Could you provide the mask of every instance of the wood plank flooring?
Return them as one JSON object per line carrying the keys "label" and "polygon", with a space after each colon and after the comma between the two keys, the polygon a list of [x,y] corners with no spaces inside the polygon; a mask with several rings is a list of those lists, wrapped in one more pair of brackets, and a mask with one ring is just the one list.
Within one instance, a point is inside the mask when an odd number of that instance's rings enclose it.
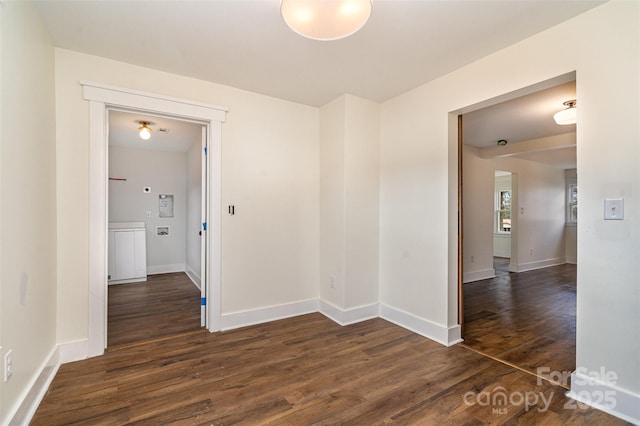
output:
{"label": "wood plank flooring", "polygon": [[547,367],[552,371],[574,371],[576,351],[576,265],[568,264],[520,273],[508,273],[507,263],[496,263],[496,278],[464,284],[464,345],[488,355],[535,373],[538,367]]}
{"label": "wood plank flooring", "polygon": [[200,329],[200,292],[184,272],[167,274],[149,275],[146,282],[112,285],[108,287],[108,347],[138,342]]}
{"label": "wood plank flooring", "polygon": [[[572,402],[564,396],[564,389],[458,345],[448,348],[379,318],[343,327],[316,313],[230,331],[211,334],[204,330],[116,346],[102,356],[61,366],[33,419],[32,425],[165,425],[279,425],[344,424],[348,425],[533,424],[555,425],[572,424],[619,425],[625,422],[593,409],[565,407]],[[504,403],[495,397],[503,394],[510,398]],[[529,405],[521,400],[529,397]]]}

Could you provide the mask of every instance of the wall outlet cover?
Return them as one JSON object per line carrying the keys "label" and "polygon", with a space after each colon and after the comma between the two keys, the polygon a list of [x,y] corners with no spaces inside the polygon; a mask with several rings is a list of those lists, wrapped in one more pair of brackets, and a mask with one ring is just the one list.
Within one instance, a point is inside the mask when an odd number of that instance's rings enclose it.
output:
{"label": "wall outlet cover", "polygon": [[13,365],[12,350],[8,350],[4,357],[4,382],[7,382],[11,377],[13,373]]}

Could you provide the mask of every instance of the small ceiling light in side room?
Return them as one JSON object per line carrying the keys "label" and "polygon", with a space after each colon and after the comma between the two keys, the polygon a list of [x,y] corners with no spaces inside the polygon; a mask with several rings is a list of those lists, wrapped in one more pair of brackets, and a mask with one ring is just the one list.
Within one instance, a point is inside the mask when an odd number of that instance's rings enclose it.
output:
{"label": "small ceiling light in side room", "polygon": [[564,125],[575,124],[577,121],[577,115],[576,100],[570,100],[563,103],[567,108],[558,112],[554,114],[554,118],[555,122],[559,125]]}
{"label": "small ceiling light in side room", "polygon": [[327,41],[342,39],[355,33],[363,27],[369,19],[372,8],[371,0],[281,0],[281,15],[288,26],[295,32],[305,37],[316,40]]}
{"label": "small ceiling light in side room", "polygon": [[504,139],[500,139],[502,140],[498,140],[497,143],[498,146],[503,146],[507,145],[508,141]]}
{"label": "small ceiling light in side room", "polygon": [[148,126],[153,123],[146,121],[138,121],[138,123],[142,125],[142,126],[138,128],[141,139],[145,140],[149,140],[151,136],[151,128]]}

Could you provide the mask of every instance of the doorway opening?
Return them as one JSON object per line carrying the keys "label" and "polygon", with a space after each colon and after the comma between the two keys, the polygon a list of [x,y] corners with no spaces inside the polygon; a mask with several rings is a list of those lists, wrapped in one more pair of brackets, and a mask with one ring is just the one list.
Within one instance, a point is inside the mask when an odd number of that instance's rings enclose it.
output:
{"label": "doorway opening", "polygon": [[219,331],[221,322],[220,301],[220,271],[221,255],[220,250],[221,214],[221,128],[226,116],[227,109],[191,101],[82,81],[84,99],[89,101],[89,150],[90,158],[89,181],[90,198],[89,209],[89,281],[88,285],[89,305],[89,324],[87,348],[87,357],[103,355],[107,342],[107,246],[108,231],[107,227],[108,137],[108,110],[113,109],[129,110],[160,117],[172,117],[204,124],[206,128],[207,153],[206,160],[208,173],[206,201],[207,207],[206,229],[203,233],[203,240],[206,245],[205,261],[207,274],[202,285],[206,289],[207,299],[201,302],[206,315],[206,328],[210,331]]}
{"label": "doorway opening", "polygon": [[[553,371],[573,371],[575,367],[576,280],[575,255],[571,260],[567,216],[567,170],[575,170],[576,126],[558,126],[552,120],[553,108],[561,109],[565,98],[576,99],[574,72],[465,109],[460,116],[459,145],[459,198],[464,209],[461,214],[461,235],[459,239],[459,317],[463,330],[464,345],[473,350],[536,374],[538,368],[549,368]],[[542,111],[546,117],[543,125],[536,122],[536,114]]]}
{"label": "doorway opening", "polygon": [[[206,297],[206,262],[206,247],[201,233],[207,216],[206,124],[121,109],[108,108],[108,117],[108,240],[107,346],[126,344],[191,331],[206,324],[205,310],[201,308],[201,301]],[[141,130],[150,134],[142,135]]]}

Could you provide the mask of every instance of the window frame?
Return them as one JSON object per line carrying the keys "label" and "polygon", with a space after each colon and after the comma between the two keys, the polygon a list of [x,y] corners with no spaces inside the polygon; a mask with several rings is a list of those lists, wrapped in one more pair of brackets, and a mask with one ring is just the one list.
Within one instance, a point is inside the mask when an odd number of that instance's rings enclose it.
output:
{"label": "window frame", "polygon": [[[512,189],[502,189],[496,188],[494,196],[494,210],[495,214],[494,221],[494,234],[511,235],[511,226],[508,231],[503,230],[500,222],[501,220],[501,213],[508,212],[509,214],[509,218],[511,221],[512,205]],[[509,193],[509,209],[501,209],[502,193]]]}
{"label": "window frame", "polygon": [[[567,226],[577,226],[577,222],[579,197],[577,179],[571,178],[567,179],[566,188],[566,215],[565,220]],[[573,188],[575,188],[575,201],[573,198]],[[575,209],[575,215],[573,212]]]}

